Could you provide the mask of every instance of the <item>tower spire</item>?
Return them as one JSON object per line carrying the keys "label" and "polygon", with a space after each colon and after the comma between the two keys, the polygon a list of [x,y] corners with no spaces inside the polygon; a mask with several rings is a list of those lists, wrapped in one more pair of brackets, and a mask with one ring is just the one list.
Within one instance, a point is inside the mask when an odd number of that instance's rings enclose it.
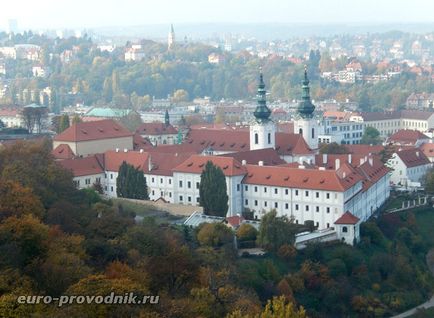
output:
{"label": "tower spire", "polygon": [[254,116],[255,116],[257,122],[264,122],[268,121],[271,114],[271,110],[267,107],[266,102],[266,95],[265,84],[263,78],[262,68],[260,68],[259,77],[259,81],[257,93],[257,106],[254,112]]}
{"label": "tower spire", "polygon": [[302,101],[299,103],[298,110],[299,115],[303,118],[312,118],[315,107],[312,103],[311,101],[310,92],[309,81],[307,73],[307,66],[305,66],[304,73],[304,79],[302,83]]}
{"label": "tower spire", "polygon": [[165,126],[169,126],[170,124],[169,114],[167,109],[166,108],[165,115]]}

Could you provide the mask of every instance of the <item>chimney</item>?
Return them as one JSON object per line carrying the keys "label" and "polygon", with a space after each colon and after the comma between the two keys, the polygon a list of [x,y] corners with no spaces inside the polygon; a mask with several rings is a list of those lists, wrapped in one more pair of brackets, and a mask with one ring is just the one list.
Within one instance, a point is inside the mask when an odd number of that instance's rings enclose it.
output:
{"label": "chimney", "polygon": [[263,161],[259,161],[258,164],[260,166],[264,166],[264,162]]}
{"label": "chimney", "polygon": [[323,164],[327,164],[327,160],[328,158],[327,154],[323,154]]}
{"label": "chimney", "polygon": [[416,151],[416,156],[419,157],[419,151]]}
{"label": "chimney", "polygon": [[348,154],[348,163],[351,164],[352,164],[352,154]]}
{"label": "chimney", "polygon": [[298,168],[301,169],[305,169],[305,166],[303,165],[299,165]]}
{"label": "chimney", "polygon": [[369,161],[370,166],[373,166],[373,158],[371,157],[370,156]]}
{"label": "chimney", "polygon": [[343,173],[343,178],[347,177],[346,176],[345,170]]}
{"label": "chimney", "polygon": [[242,164],[244,167],[247,163],[246,160],[242,160]]}
{"label": "chimney", "polygon": [[321,171],[325,171],[327,169],[324,167],[319,167],[320,172]]}
{"label": "chimney", "polygon": [[143,153],[145,151],[142,149],[140,149],[140,153]]}
{"label": "chimney", "polygon": [[151,155],[149,155],[148,162],[148,171],[152,171],[153,165],[152,164]]}
{"label": "chimney", "polygon": [[119,152],[119,148],[117,148],[114,150],[118,153]]}
{"label": "chimney", "polygon": [[336,159],[335,162],[335,168],[336,170],[340,169],[340,159]]}
{"label": "chimney", "polygon": [[128,151],[128,149],[126,148],[124,148],[124,153],[127,153]]}
{"label": "chimney", "polygon": [[360,164],[361,166],[364,162],[364,158],[360,158]]}

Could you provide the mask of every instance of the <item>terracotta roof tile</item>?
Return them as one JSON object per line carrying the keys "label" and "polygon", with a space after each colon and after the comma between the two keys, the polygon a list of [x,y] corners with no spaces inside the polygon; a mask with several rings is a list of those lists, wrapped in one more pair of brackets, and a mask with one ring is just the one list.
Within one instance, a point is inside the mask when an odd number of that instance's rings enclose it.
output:
{"label": "terracotta roof tile", "polygon": [[132,165],[136,168],[138,168],[144,172],[148,172],[148,162],[149,154],[145,152],[135,151],[129,151],[125,152],[121,151],[118,152],[114,151],[108,151],[104,153],[104,160],[105,170],[109,171],[113,171],[117,172],[124,161]]}
{"label": "terracotta roof tile", "polygon": [[56,148],[52,150],[52,155],[53,155],[55,159],[71,159],[75,157],[75,155],[69,145],[65,144],[61,144],[56,147]]}
{"label": "terracotta roof tile", "polygon": [[88,156],[90,157],[80,158],[68,159],[59,161],[59,164],[64,168],[71,171],[74,176],[82,176],[100,174],[104,172],[103,168],[96,156]]}
{"label": "terracotta roof tile", "polygon": [[415,130],[400,130],[390,136],[387,141],[390,143],[405,145],[415,145],[419,139],[420,140],[428,139],[430,138],[419,131]]}
{"label": "terracotta roof tile", "polygon": [[345,213],[333,223],[336,224],[345,224],[354,225],[356,224],[361,220],[348,211]]}
{"label": "terracotta roof tile", "polygon": [[113,120],[109,119],[107,120],[101,120],[97,121],[76,123],[74,124],[63,132],[57,135],[54,139],[55,141],[74,142],[94,140],[113,138],[129,137],[134,135],[117,122]]}
{"label": "terracotta roof tile", "polygon": [[233,158],[228,157],[214,156],[192,155],[184,162],[173,169],[174,172],[179,172],[200,174],[204,169],[207,162],[210,161],[215,165],[222,169],[225,176],[232,176],[243,175],[247,172],[245,166],[242,166],[241,163]]}
{"label": "terracotta roof tile", "polygon": [[178,132],[176,128],[175,128],[171,125],[170,124],[167,126],[163,123],[158,122],[155,122],[151,123],[144,123],[139,126],[136,131],[137,132],[141,135],[158,135],[177,134]]}
{"label": "terracotta roof tile", "polygon": [[416,148],[411,148],[413,149],[407,149],[396,152],[398,156],[403,162],[407,167],[414,167],[429,164],[430,162],[426,155],[421,150]]}
{"label": "terracotta roof tile", "polygon": [[267,166],[282,165],[286,163],[283,159],[282,160],[276,150],[272,148],[263,149],[238,152],[221,155],[219,156],[230,157],[235,159],[241,163],[245,159],[247,164],[258,164],[260,160],[264,162],[262,163]]}

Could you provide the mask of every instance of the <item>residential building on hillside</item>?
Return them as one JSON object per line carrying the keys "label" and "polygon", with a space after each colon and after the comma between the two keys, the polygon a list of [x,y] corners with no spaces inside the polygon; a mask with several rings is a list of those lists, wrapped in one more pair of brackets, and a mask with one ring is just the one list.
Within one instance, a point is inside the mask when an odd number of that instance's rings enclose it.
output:
{"label": "residential building on hillside", "polygon": [[434,112],[413,110],[401,110],[403,111],[381,112],[369,112],[361,113],[361,117],[363,118],[363,123],[365,127],[375,127],[380,133],[381,137],[385,138],[395,133],[399,130],[406,129],[417,130],[423,133],[428,131],[434,128]]}
{"label": "residential building on hillside", "polygon": [[420,185],[425,175],[432,165],[430,161],[424,153],[424,152],[417,148],[413,148],[404,150],[398,149],[387,162],[386,165],[392,169],[390,180],[392,184],[407,187],[415,187]]}
{"label": "residential building on hillside", "polygon": [[398,131],[387,138],[386,143],[387,144],[391,144],[399,146],[411,146],[418,147],[424,143],[430,142],[430,138],[426,135],[417,130],[410,130],[404,129]]}
{"label": "residential building on hillside", "polygon": [[361,140],[364,133],[364,126],[361,117],[356,114],[349,112],[332,112],[324,112],[323,117],[323,134],[319,138],[319,143],[328,143],[335,142],[339,144],[359,144]]}

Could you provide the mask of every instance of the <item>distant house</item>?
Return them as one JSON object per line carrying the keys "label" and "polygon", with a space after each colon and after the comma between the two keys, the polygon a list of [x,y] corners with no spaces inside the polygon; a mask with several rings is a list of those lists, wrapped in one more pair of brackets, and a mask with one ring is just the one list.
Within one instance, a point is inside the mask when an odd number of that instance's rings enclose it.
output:
{"label": "distant house", "polygon": [[68,145],[76,156],[86,156],[90,154],[102,153],[108,150],[112,150],[117,148],[131,150],[133,149],[133,134],[117,122],[109,119],[97,121],[76,123],[55,137],[53,143],[53,148],[56,148],[62,144]]}
{"label": "distant house", "polygon": [[170,124],[166,125],[165,123],[153,122],[155,123],[144,123],[139,126],[136,131],[142,137],[149,140],[153,145],[170,144],[175,144],[177,140],[178,130]]}
{"label": "distant house", "polygon": [[430,161],[424,153],[424,152],[417,148],[413,148],[402,150],[400,149],[393,154],[391,158],[387,161],[386,165],[392,169],[390,180],[392,184],[410,187],[418,183],[420,183],[430,167],[432,166]]}
{"label": "distant house", "polygon": [[400,130],[393,134],[388,138],[386,142],[390,144],[401,146],[413,146],[418,147],[422,144],[428,142],[429,142],[430,138],[419,131],[415,130],[411,130],[403,129],[404,130]]}

